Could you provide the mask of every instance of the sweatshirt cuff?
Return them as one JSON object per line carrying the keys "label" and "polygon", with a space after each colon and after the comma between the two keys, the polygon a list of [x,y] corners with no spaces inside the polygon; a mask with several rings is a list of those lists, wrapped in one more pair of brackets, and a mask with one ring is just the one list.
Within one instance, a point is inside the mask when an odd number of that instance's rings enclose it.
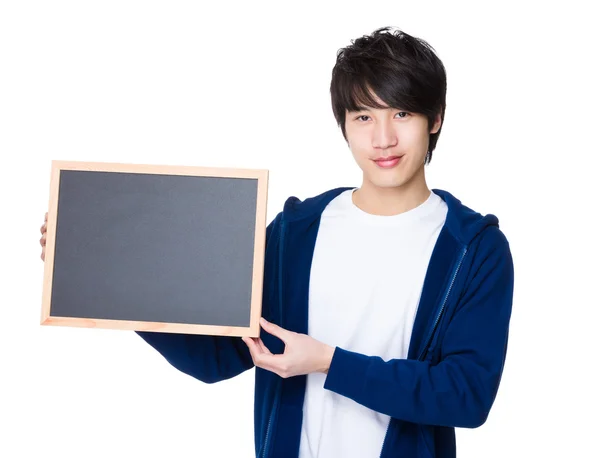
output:
{"label": "sweatshirt cuff", "polygon": [[336,347],[334,353],[325,381],[324,388],[349,398],[353,399],[360,398],[364,391],[365,383],[367,379],[367,373],[370,362],[370,358],[365,355],[349,351]]}

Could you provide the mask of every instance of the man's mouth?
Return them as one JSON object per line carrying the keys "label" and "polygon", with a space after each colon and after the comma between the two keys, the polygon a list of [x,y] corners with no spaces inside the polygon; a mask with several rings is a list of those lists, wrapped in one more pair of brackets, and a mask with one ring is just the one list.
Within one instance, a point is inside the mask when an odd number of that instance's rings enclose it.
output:
{"label": "man's mouth", "polygon": [[375,164],[379,166],[381,168],[390,168],[394,167],[399,163],[403,156],[389,156],[385,157],[382,157],[374,160]]}

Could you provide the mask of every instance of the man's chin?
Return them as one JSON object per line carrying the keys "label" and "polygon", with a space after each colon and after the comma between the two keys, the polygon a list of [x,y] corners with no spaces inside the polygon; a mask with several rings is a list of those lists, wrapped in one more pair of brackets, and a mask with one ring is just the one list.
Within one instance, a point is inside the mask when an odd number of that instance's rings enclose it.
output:
{"label": "man's chin", "polygon": [[369,180],[372,186],[377,189],[389,189],[402,187],[406,185],[406,180],[401,178],[394,178],[386,180],[378,179]]}

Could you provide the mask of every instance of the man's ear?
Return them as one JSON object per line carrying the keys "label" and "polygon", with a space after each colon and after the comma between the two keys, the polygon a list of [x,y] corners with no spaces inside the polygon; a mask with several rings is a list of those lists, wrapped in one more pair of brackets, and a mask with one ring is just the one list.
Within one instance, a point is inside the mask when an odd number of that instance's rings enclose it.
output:
{"label": "man's ear", "polygon": [[438,113],[436,116],[434,123],[430,131],[431,134],[434,134],[438,132],[441,127],[442,122],[441,117],[441,113]]}

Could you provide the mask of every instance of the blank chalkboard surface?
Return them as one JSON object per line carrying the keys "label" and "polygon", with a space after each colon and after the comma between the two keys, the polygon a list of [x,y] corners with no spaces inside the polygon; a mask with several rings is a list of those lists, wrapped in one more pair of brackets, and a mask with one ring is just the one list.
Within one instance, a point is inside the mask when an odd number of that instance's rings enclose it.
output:
{"label": "blank chalkboard surface", "polygon": [[42,324],[238,336],[258,336],[262,296],[268,171],[262,170],[206,168],[201,167],[53,161],[48,214]]}

